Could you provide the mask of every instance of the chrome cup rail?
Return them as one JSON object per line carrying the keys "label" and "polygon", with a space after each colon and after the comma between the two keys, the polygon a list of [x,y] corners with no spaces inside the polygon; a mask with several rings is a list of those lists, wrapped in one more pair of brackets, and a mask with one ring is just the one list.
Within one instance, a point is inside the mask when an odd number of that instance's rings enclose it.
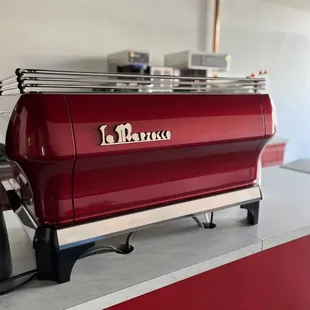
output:
{"label": "chrome cup rail", "polygon": [[131,93],[168,93],[172,94],[187,93],[242,94],[249,94],[265,92],[266,88],[266,78],[243,78],[221,77],[188,77],[153,75],[125,74],[118,74],[94,72],[70,71],[64,71],[37,69],[16,69],[15,75],[4,80],[0,81],[0,95],[13,95],[31,93]]}

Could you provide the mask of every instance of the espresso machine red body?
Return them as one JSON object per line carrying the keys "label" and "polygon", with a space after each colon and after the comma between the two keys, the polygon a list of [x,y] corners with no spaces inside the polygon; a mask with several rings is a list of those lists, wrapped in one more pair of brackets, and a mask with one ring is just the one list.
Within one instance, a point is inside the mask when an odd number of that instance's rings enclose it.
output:
{"label": "espresso machine red body", "polygon": [[153,224],[183,217],[193,217],[200,227],[208,227],[197,219],[198,215],[237,205],[247,210],[248,223],[252,225],[258,222],[259,202],[262,198],[259,182],[259,162],[263,149],[275,132],[275,119],[273,105],[269,95],[258,91],[261,80],[240,80],[228,79],[227,90],[213,91],[214,81],[197,89],[197,83],[193,81],[193,87],[188,90],[189,78],[182,84],[182,77],[177,81],[172,77],[167,77],[171,87],[170,93],[157,92],[153,77],[132,77],[131,84],[126,84],[130,77],[127,73],[121,77],[121,87],[115,74],[108,74],[26,69],[18,69],[17,80],[2,81],[0,88],[2,95],[16,92],[19,96],[10,115],[5,134],[5,142],[1,144],[1,153],[6,159],[6,166],[11,166],[12,174],[7,180],[11,187],[7,192],[12,208],[20,219],[26,231],[32,239],[35,251],[39,278],[61,282],[69,281],[72,267],[77,259],[93,248],[95,241],[117,234],[134,231]]}
{"label": "espresso machine red body", "polygon": [[[8,157],[19,166],[33,189],[34,208],[32,212],[42,224],[59,226],[142,210],[150,207],[199,197],[253,185],[257,179],[258,161],[262,150],[274,132],[274,125],[272,121],[272,107],[268,95],[97,95],[26,95],[21,97],[12,116],[8,129],[6,147]],[[117,139],[115,129],[118,124],[131,124],[132,133],[150,133],[150,139],[140,143],[102,143],[103,135],[99,128],[105,125],[105,137],[111,135]],[[151,140],[152,133],[169,131],[169,139],[161,139]]]}

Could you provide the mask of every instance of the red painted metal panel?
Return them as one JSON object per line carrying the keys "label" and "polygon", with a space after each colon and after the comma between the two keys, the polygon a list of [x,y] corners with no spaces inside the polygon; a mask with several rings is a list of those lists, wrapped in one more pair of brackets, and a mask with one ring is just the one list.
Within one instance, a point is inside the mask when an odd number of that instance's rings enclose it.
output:
{"label": "red painted metal panel", "polygon": [[[251,95],[120,95],[67,95],[72,117],[76,142],[77,158],[74,177],[74,192],[75,220],[82,220],[130,210],[199,196],[252,184],[256,178],[256,174],[250,175],[254,153],[260,144],[265,145],[265,126],[259,96]],[[135,133],[169,130],[171,134],[171,140],[165,140],[149,143],[138,143],[118,145],[101,146],[101,137],[99,129],[102,125],[106,125],[106,133],[112,135],[116,125],[130,123]]]}
{"label": "red painted metal panel", "polygon": [[62,224],[72,220],[73,216],[72,197],[72,176],[75,157],[75,152],[72,128],[68,109],[65,96],[61,95],[24,95],[20,99],[12,116],[8,129],[6,145],[6,151],[9,158],[18,163],[24,172],[31,185],[34,195],[35,213],[42,222],[48,224]]}
{"label": "red painted metal panel", "polygon": [[[86,220],[157,205],[247,186],[255,182],[257,171],[257,161],[263,147],[272,134],[271,104],[268,96],[254,95],[124,95],[94,95],[25,95],[21,97],[14,112],[8,129],[6,145],[8,156],[19,164],[34,190],[35,213],[42,223],[53,225],[62,225],[70,222]],[[106,134],[115,136],[114,129],[117,124],[131,123],[134,133],[170,131],[172,139],[155,141],[147,143],[128,143],[102,146],[102,135],[99,128],[104,125]]]}
{"label": "red painted metal panel", "polygon": [[[265,133],[265,139],[269,139],[275,134],[276,130],[275,115],[275,111],[271,100],[269,96],[269,95],[264,94],[259,96],[259,99],[261,103],[261,107],[263,115],[264,115]],[[265,141],[261,141],[263,142],[258,146],[253,157],[253,159],[251,171],[251,178],[255,178],[257,176],[258,170],[258,162],[260,157],[259,156],[263,152],[266,145]]]}
{"label": "red painted metal panel", "polygon": [[264,167],[282,165],[284,161],[284,159],[286,143],[275,143],[277,144],[273,144],[267,145],[262,154],[262,158],[261,159],[263,168]]}
{"label": "red painted metal panel", "polygon": [[264,95],[260,95],[259,98],[261,102],[262,109],[265,117],[266,135],[267,137],[271,138],[276,132],[276,124],[275,120],[276,118],[275,114],[275,110],[270,97],[270,96],[266,94]]}
{"label": "red painted metal panel", "polygon": [[146,310],[171,309],[186,310],[190,309],[245,310],[310,310],[310,236],[285,244],[259,253],[201,274],[120,304],[108,309],[113,310]]}

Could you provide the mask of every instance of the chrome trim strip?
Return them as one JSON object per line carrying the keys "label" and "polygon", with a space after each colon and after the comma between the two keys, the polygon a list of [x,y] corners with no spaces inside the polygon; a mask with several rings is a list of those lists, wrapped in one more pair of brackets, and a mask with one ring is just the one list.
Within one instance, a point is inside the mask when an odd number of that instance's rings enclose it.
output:
{"label": "chrome trim strip", "polygon": [[4,180],[6,181],[1,181],[2,184],[6,191],[12,190],[13,189],[12,186],[8,180]]}
{"label": "chrome trim strip", "polygon": [[[200,86],[198,85],[206,86],[206,81],[202,82],[186,81],[175,81],[179,79],[171,77],[166,79],[166,76],[162,76],[162,78],[155,78],[152,76],[147,76],[142,80],[122,79],[107,79],[101,80],[87,79],[87,80],[75,78],[42,78],[32,79],[28,78],[23,80],[21,86],[25,87],[35,85],[39,87],[50,86],[55,86],[72,85],[77,86],[84,87],[83,84],[93,87],[95,86],[102,85],[102,83],[106,83],[109,87],[114,87],[116,82],[122,84],[128,83],[139,84],[151,84],[169,86],[173,84],[182,85],[191,85]],[[252,80],[248,81],[238,81],[238,86],[251,86],[249,87],[257,86],[261,86],[265,85],[265,81],[259,81]],[[219,81],[214,85],[225,86],[236,86],[234,81]],[[121,88],[125,86],[120,85]],[[17,85],[17,81],[15,84]]]}
{"label": "chrome trim strip", "polygon": [[[49,89],[53,90],[55,88],[64,89],[62,88],[69,89],[66,91],[73,91],[85,89],[86,92],[88,89],[92,90],[97,88],[101,90],[112,90],[110,89],[117,90],[135,90],[143,92],[152,91],[156,91],[161,90],[159,86],[153,88],[151,85],[143,85],[131,86],[123,85],[125,86],[105,85],[94,84],[92,85],[61,85],[45,84],[47,85],[37,83],[36,86],[26,84],[23,86],[25,90],[29,88],[29,92],[34,91],[48,91]],[[217,92],[228,92],[238,90],[243,91],[247,91],[252,90],[249,88],[241,87],[237,90],[235,87],[231,88],[214,88],[205,86],[200,88],[195,88],[196,84],[189,83],[194,87],[166,87],[167,90],[176,90],[197,92],[199,91],[208,93]],[[12,90],[15,88],[13,87],[3,90],[4,92],[8,90]],[[165,89],[164,87],[161,89]]]}
{"label": "chrome trim strip", "polygon": [[[102,77],[116,77],[147,78],[147,77],[163,79],[163,78],[170,79],[168,78],[181,79],[197,79],[197,77],[184,77],[164,75],[144,75],[120,73],[114,73],[94,72],[72,71],[64,71],[37,69],[18,69],[16,74],[27,77],[31,77],[36,74],[36,78],[42,75],[55,75],[74,76],[78,76],[83,77],[81,76]],[[266,81],[266,78],[246,78],[224,77],[208,77],[200,78],[199,76],[199,80],[219,80],[242,81]]]}
{"label": "chrome trim strip", "polygon": [[0,114],[1,115],[6,114],[10,114],[14,111],[12,110],[2,111],[1,109]]}
{"label": "chrome trim strip", "polygon": [[17,77],[15,76],[11,76],[13,77],[10,77],[2,81],[0,81],[0,87],[2,87],[6,85],[7,84],[13,83],[16,82],[17,84]]}
{"label": "chrome trim strip", "polygon": [[[25,231],[31,240],[33,240],[34,239],[35,231],[39,225],[39,224],[36,220],[30,213],[27,209],[26,207],[21,204],[18,209],[14,212],[17,216],[19,220]],[[10,180],[1,181],[1,182],[4,187],[6,191],[13,190],[18,194],[18,190],[14,186],[14,179],[8,179]]]}
{"label": "chrome trim strip", "polygon": [[260,187],[256,185],[251,187],[226,193],[193,200],[149,210],[107,219],[79,225],[66,228],[58,229],[57,234],[59,249],[69,248],[79,244],[86,243],[109,237],[116,234],[122,233],[169,220],[185,217],[189,217],[195,215],[220,209],[252,202],[262,199]]}
{"label": "chrome trim strip", "polygon": [[[108,90],[100,87],[100,90],[92,91],[91,89],[81,88],[67,88],[65,87],[61,88],[31,87],[26,87],[23,93],[55,94],[101,94],[99,95],[111,94],[115,95],[124,94],[128,95],[135,94],[151,94],[180,95],[192,95],[197,94],[199,95],[216,94],[220,95],[227,94],[231,95],[238,94],[257,95],[257,93],[263,94],[267,93],[265,89],[260,89],[259,92],[249,91],[244,90],[246,89],[233,90],[229,89],[221,90],[220,89],[207,91],[198,91],[200,90],[187,91],[183,90],[179,92],[172,92],[173,89],[164,88],[160,89],[149,89],[139,90],[139,92],[131,93],[124,90],[129,90],[129,88],[120,88],[118,92],[111,92]],[[10,90],[2,94],[3,96],[12,95],[18,95],[21,93],[17,90]]]}
{"label": "chrome trim strip", "polygon": [[25,231],[31,240],[35,240],[34,239],[35,232],[38,226],[38,224],[28,211],[22,204],[15,212],[15,213],[18,217]]}
{"label": "chrome trim strip", "polygon": [[22,94],[25,93],[54,93],[58,92],[63,93],[129,93],[133,91],[140,93],[155,93],[166,92],[175,94],[174,89],[179,95],[181,92],[200,93],[245,93],[243,94],[262,92],[266,89],[266,78],[260,78],[208,77],[189,77],[173,75],[142,75],[134,74],[89,72],[23,69],[16,69],[16,78],[9,78],[0,82],[0,91],[1,95],[8,95],[17,91]]}

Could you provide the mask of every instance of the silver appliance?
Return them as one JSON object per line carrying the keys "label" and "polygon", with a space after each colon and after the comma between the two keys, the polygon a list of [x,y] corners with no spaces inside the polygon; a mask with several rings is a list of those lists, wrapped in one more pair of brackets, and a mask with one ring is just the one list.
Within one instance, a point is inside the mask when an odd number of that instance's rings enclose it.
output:
{"label": "silver appliance", "polygon": [[[137,81],[145,81],[142,87],[140,84],[139,88],[144,92],[146,91],[151,92],[172,92],[172,88],[177,80],[174,78],[168,79],[167,80],[167,76],[178,77],[180,74],[180,70],[176,68],[165,66],[151,66],[149,53],[145,52],[129,50],[125,50],[111,54],[107,56],[108,63],[108,69],[109,73],[137,74]],[[124,76],[123,81],[118,82],[118,85],[122,85],[127,87],[136,85],[136,83],[129,83],[125,82],[126,76]],[[161,78],[161,76],[165,76],[166,78]]]}
{"label": "silver appliance", "polygon": [[[210,53],[187,51],[182,51],[176,53],[166,54],[164,58],[164,62],[165,66],[170,66],[176,68],[180,70],[180,77],[182,77],[182,89],[191,89],[195,91],[204,90],[207,88],[213,87],[213,83],[212,78],[216,76],[215,74],[220,71],[230,71],[230,55],[226,53],[222,54],[216,53]],[[195,83],[190,83],[186,84],[186,77],[190,77],[189,83],[192,78],[196,78]]]}
{"label": "silver appliance", "polygon": [[164,62],[165,66],[170,66],[181,70],[181,76],[184,75],[182,72],[187,70],[192,72],[199,71],[230,71],[230,66],[231,60],[230,54],[209,53],[186,51],[179,52],[170,54],[166,54],[164,58]]}
{"label": "silver appliance", "polygon": [[150,57],[148,52],[141,52],[130,50],[125,50],[117,52],[108,55],[107,59],[108,63],[108,69],[109,73],[130,73],[147,74],[148,69],[149,65],[149,61]]}

